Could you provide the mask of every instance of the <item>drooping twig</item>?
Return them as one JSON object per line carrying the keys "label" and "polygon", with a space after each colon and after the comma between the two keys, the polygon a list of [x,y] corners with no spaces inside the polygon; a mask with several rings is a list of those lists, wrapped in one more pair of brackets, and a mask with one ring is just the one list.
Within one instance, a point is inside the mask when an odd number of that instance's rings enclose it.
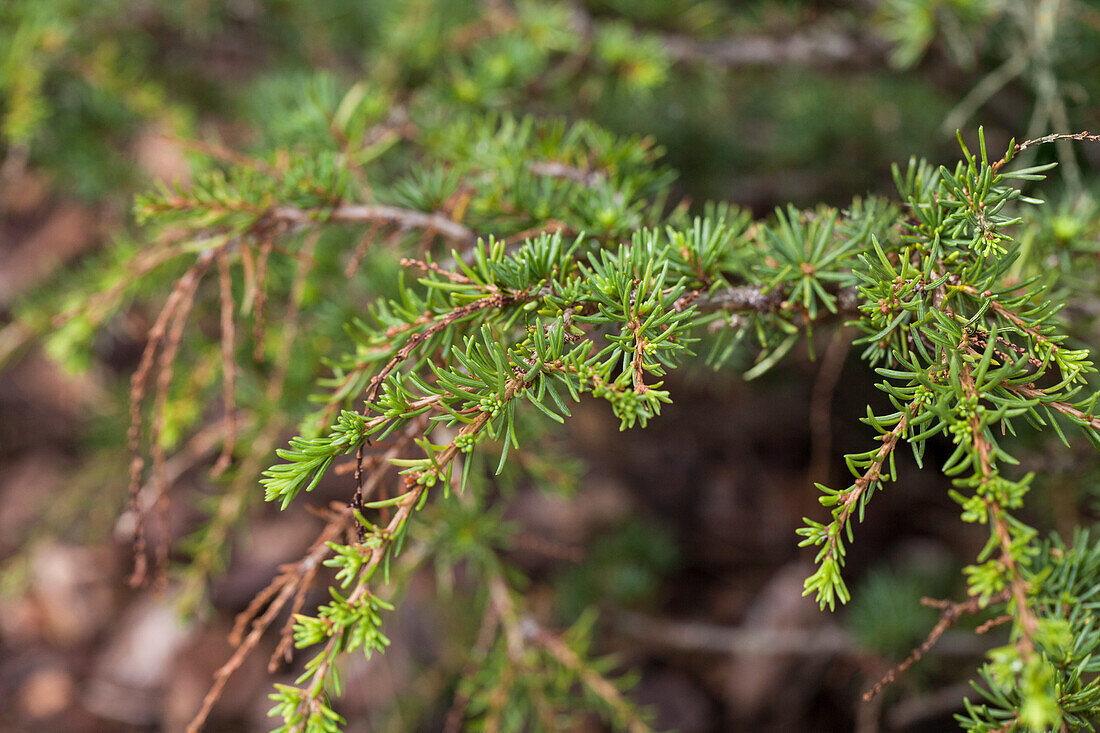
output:
{"label": "drooping twig", "polygon": [[266,281],[267,265],[274,247],[274,238],[268,237],[260,241],[256,262],[254,283],[253,284],[254,292],[246,295],[254,310],[253,332],[254,350],[253,359],[257,362],[263,361],[264,355],[266,290]]}
{"label": "drooping twig", "polygon": [[[201,708],[187,726],[187,733],[199,733],[214,705],[220,697],[228,680],[244,661],[258,643],[266,630],[299,589],[307,577],[311,579],[320,563],[331,551],[326,543],[338,539],[351,517],[350,510],[345,510],[324,528],[306,555],[299,562],[281,566],[279,575],[253,599],[248,608],[238,615],[230,640],[238,647],[233,655],[216,671],[214,683],[204,698]],[[256,616],[270,598],[270,603],[262,615]],[[250,623],[252,627],[246,637],[243,631]]]}
{"label": "drooping twig", "polygon": [[142,407],[156,356],[167,335],[170,324],[185,300],[197,285],[213,260],[214,252],[210,250],[202,254],[177,282],[149,331],[146,344],[138,367],[131,378],[130,397],[130,424],[128,432],[128,443],[131,456],[129,494],[129,508],[134,518],[133,552],[135,561],[135,567],[130,579],[131,585],[143,585],[146,579],[147,563],[145,548],[144,513],[139,500],[145,463],[141,450],[143,419]]}
{"label": "drooping twig", "polygon": [[[193,305],[201,277],[196,277],[189,280],[174,314],[158,360],[158,371],[151,432],[152,476],[157,512],[161,531],[156,553],[157,565],[156,576],[158,587],[163,589],[166,579],[170,540],[169,511],[169,489],[165,476],[165,451],[161,440],[165,424],[165,413],[179,348],[190,311]],[[220,254],[220,250],[213,254],[215,258]]]}
{"label": "drooping twig", "polygon": [[[361,413],[365,416],[369,406],[377,400],[381,389],[390,373],[408,358],[419,344],[444,330],[456,321],[486,309],[499,308],[529,299],[532,296],[522,293],[501,293],[497,292],[456,308],[442,316],[426,329],[411,335],[384,366],[372,377],[365,390],[363,406]],[[351,505],[357,509],[362,509],[362,467],[364,443],[357,448],[355,476],[356,491]]]}
{"label": "drooping twig", "polygon": [[555,161],[533,161],[528,164],[528,170],[537,175],[570,180],[592,187],[602,184],[608,179],[604,171],[582,169],[563,163]]}
{"label": "drooping twig", "polygon": [[225,435],[222,451],[212,471],[214,477],[220,476],[230,464],[235,447],[237,432],[235,413],[235,383],[236,379],[234,301],[232,290],[230,263],[228,253],[223,251],[218,255],[220,310],[220,336],[223,388],[223,404],[225,412]]}
{"label": "drooping twig", "polygon": [[[229,639],[237,649],[232,656],[217,672],[213,684],[204,699],[202,707],[189,724],[188,733],[197,733],[202,727],[213,706],[220,697],[229,678],[240,666],[270,625],[289,601],[291,605],[291,611],[278,643],[268,663],[268,669],[272,672],[280,661],[285,660],[291,643],[294,618],[304,603],[305,597],[320,565],[331,550],[326,543],[339,540],[353,522],[351,508],[345,505],[335,505],[335,509],[328,513],[328,522],[305,556],[299,562],[281,566],[279,574],[269,585],[254,596],[248,607],[238,615]],[[424,429],[426,418],[421,416],[410,423],[379,461],[365,483],[364,494],[368,497],[372,496],[378,485],[393,470],[387,459],[399,456]],[[245,637],[245,632],[251,624],[251,629]],[[267,610],[259,614],[267,604]]]}
{"label": "drooping twig", "polygon": [[862,475],[858,476],[851,486],[838,494],[842,509],[835,519],[836,531],[831,533],[827,540],[822,559],[835,557],[838,553],[840,538],[844,535],[849,520],[859,506],[859,502],[866,491],[881,480],[883,466],[890,457],[900,440],[905,434],[909,419],[914,418],[923,405],[925,398],[921,397],[910,404],[902,413],[897,424],[889,431],[879,436],[883,444],[876,453],[873,460]]}

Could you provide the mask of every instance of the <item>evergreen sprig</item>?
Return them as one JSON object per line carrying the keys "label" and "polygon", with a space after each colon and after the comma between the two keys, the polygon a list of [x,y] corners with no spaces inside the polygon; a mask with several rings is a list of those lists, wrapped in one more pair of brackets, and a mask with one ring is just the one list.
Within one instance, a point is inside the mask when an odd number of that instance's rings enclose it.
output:
{"label": "evergreen sprig", "polygon": [[[964,575],[979,604],[1013,617],[1013,644],[997,652],[984,680],[1000,712],[1034,727],[1087,718],[1095,697],[1061,695],[1080,680],[1051,657],[1066,627],[1039,599],[1062,559],[1039,545],[1037,531],[1018,518],[1033,479],[1016,475],[1010,440],[1022,424],[1058,432],[1073,423],[1100,446],[1090,351],[1075,347],[1049,294],[1056,285],[1013,235],[1040,201],[1022,194],[1013,182],[1038,180],[1048,167],[1011,168],[1016,146],[991,163],[983,140],[952,169],[915,161],[895,174],[900,200],[858,199],[846,208],[783,209],[761,222],[728,205],[706,205],[697,216],[666,204],[671,176],[658,162],[659,151],[645,138],[617,138],[588,124],[471,114],[441,121],[424,99],[414,99],[396,120],[383,113],[385,95],[355,86],[342,96],[326,85],[316,96],[317,110],[299,120],[308,155],[287,155],[285,146],[249,157],[213,156],[190,187],[162,187],[138,200],[138,215],[161,236],[157,256],[146,268],[182,271],[134,380],[132,446],[153,445],[153,485],[163,485],[165,429],[186,432],[186,417],[168,424],[163,411],[171,395],[248,390],[265,395],[259,415],[275,413],[288,388],[315,408],[295,413],[301,429],[261,478],[266,498],[286,508],[319,485],[340,457],[354,455],[355,492],[307,563],[285,576],[283,589],[308,588],[318,559],[337,571],[332,600],[311,614],[295,612],[288,639],[313,653],[296,683],[277,687],[273,712],[286,730],[330,731],[343,724],[328,695],[340,692],[339,659],[346,651],[384,652],[385,585],[404,576],[403,555],[429,502],[457,502],[509,467],[531,425],[564,422],[582,394],[606,401],[623,429],[646,426],[672,398],[663,380],[704,341],[713,364],[748,358],[747,379],[762,375],[823,326],[849,321],[860,329],[863,358],[877,369],[889,407],[866,412],[879,444],[845,458],[855,480],[844,490],[820,486],[829,521],[806,520],[801,544],[819,548],[805,592],[831,608],[850,599],[843,573],[846,552],[874,494],[899,479],[896,452],[905,443],[922,466],[930,440],[954,446],[941,468],[965,521],[987,525],[990,540]],[[577,684],[616,725],[642,731],[645,722],[596,664],[524,613],[497,552],[501,537],[491,533],[468,549],[490,591],[487,640],[477,646],[491,675],[489,696],[462,686],[470,719],[530,720],[554,730]],[[204,308],[203,277],[217,261],[222,337],[211,367],[176,378],[170,368],[192,307]],[[369,282],[361,266],[374,244],[401,248],[400,270],[370,288],[392,293],[365,310],[349,284]],[[248,471],[213,509],[219,530],[195,538],[195,556],[209,570],[229,526],[243,510]],[[258,363],[237,372],[233,306],[253,320],[250,348]],[[130,285],[113,286],[96,313],[104,319],[132,294]],[[283,327],[267,332],[267,302],[288,302]],[[157,392],[150,436],[141,421],[147,385]],[[511,700],[495,693],[523,675],[532,688]],[[131,483],[139,515],[144,463],[136,460]],[[302,315],[316,319],[318,339],[299,340]],[[398,491],[376,497],[390,470],[398,475]],[[368,466],[365,452],[378,444],[396,446]],[[280,424],[273,416],[262,440],[273,443]],[[242,440],[226,432],[227,456]],[[329,140],[319,135],[318,120],[328,119]],[[319,307],[320,293],[340,292]]]}

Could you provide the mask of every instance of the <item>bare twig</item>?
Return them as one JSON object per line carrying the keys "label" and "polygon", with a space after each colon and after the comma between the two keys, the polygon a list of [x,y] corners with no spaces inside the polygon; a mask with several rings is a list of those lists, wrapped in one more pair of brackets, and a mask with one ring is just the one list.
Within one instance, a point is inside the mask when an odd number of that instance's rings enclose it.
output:
{"label": "bare twig", "polygon": [[827,656],[839,654],[851,654],[857,650],[857,646],[849,634],[838,626],[826,626],[817,628],[777,629],[732,627],[694,621],[683,621],[667,618],[654,618],[634,612],[621,612],[616,614],[614,628],[625,635],[657,646],[687,652],[701,652],[709,654]]}
{"label": "bare twig", "polygon": [[594,187],[602,184],[608,179],[604,171],[594,170],[587,170],[556,161],[533,161],[528,164],[528,170],[537,175],[570,180]]}
{"label": "bare twig", "polygon": [[[214,705],[220,697],[228,680],[244,661],[258,643],[263,634],[284,607],[298,592],[307,578],[312,579],[318,566],[331,551],[326,543],[338,539],[345,525],[351,518],[351,511],[346,509],[324,528],[306,555],[299,562],[281,566],[279,575],[253,599],[248,608],[238,615],[231,638],[237,649],[227,662],[216,672],[214,683],[204,698],[201,708],[188,725],[186,733],[199,733]],[[256,616],[262,606],[274,597],[262,615]],[[242,639],[243,631],[251,622],[251,630]]]}
{"label": "bare twig", "polygon": [[[1014,157],[1028,148],[1035,145],[1067,140],[1084,141],[1095,142],[1100,141],[1100,134],[1091,134],[1087,131],[1083,131],[1078,133],[1056,133],[1018,143],[1014,145],[1011,156]],[[991,169],[995,172],[1004,166],[1008,161],[1009,155],[995,162],[991,165]]]}
{"label": "bare twig", "polygon": [[304,209],[290,206],[278,206],[269,213],[270,220],[296,226],[319,222],[362,223],[374,223],[397,226],[404,229],[426,229],[433,230],[462,245],[471,246],[477,241],[477,234],[465,226],[439,213],[429,213],[387,205],[373,204],[342,204],[331,208]]}
{"label": "bare twig", "polygon": [[137,369],[131,379],[130,398],[130,424],[128,432],[128,442],[131,455],[129,497],[129,508],[135,520],[133,546],[135,567],[129,583],[136,586],[143,584],[146,579],[144,516],[139,500],[145,463],[141,451],[143,420],[142,407],[157,352],[168,336],[168,329],[187,299],[193,298],[193,293],[213,260],[214,254],[213,250],[203,253],[176,283],[149,332],[147,342]]}
{"label": "bare twig", "polygon": [[[961,603],[922,598],[923,605],[942,609],[940,618],[921,644],[911,652],[907,658],[887,672],[871,689],[864,693],[863,700],[868,703],[885,688],[896,680],[897,676],[903,673],[930,651],[947,629],[954,625],[964,614],[978,613],[988,605],[979,599],[973,598]],[[992,603],[1005,602],[1010,594],[1006,591],[988,600]]]}
{"label": "bare twig", "polygon": [[225,437],[221,454],[213,469],[213,476],[220,476],[230,465],[236,442],[235,401],[236,362],[235,357],[235,325],[233,315],[235,304],[232,292],[232,285],[229,256],[224,250],[217,256],[219,275],[220,316],[223,393],[223,404],[225,412]]}
{"label": "bare twig", "polygon": [[270,236],[262,240],[258,247],[258,255],[256,259],[255,276],[253,284],[254,291],[246,295],[246,299],[251,302],[254,310],[253,336],[254,346],[253,360],[257,362],[263,361],[264,356],[266,288],[266,281],[267,265],[274,247],[274,240]]}
{"label": "bare twig", "polygon": [[726,69],[754,67],[772,67],[796,64],[818,66],[869,66],[881,63],[886,51],[886,45],[875,38],[826,30],[809,30],[780,36],[744,35],[713,41],[702,41],[686,36],[665,36],[662,41],[665,52],[675,61],[707,64]]}

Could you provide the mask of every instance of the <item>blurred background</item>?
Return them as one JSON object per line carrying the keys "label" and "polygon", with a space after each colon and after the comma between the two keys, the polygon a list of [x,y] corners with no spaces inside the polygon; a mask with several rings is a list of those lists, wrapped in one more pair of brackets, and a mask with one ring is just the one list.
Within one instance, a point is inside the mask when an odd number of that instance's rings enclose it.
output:
{"label": "blurred background", "polygon": [[[1100,127],[1100,7],[1074,0],[731,1],[591,0],[581,3],[444,0],[230,0],[7,0],[0,13],[0,731],[182,731],[230,649],[225,639],[233,618],[283,563],[300,556],[317,532],[317,519],[254,504],[246,528],[228,535],[228,563],[185,617],[173,595],[128,589],[129,529],[124,522],[126,391],[153,310],[137,301],[75,346],[46,339],[57,293],[89,278],[113,241],[143,241],[130,213],[133,196],[157,181],[188,183],[195,149],[248,150],[261,135],[271,139],[308,84],[350,85],[361,79],[473,110],[591,119],[614,132],[650,136],[664,151],[679,199],[730,201],[765,217],[778,205],[847,204],[855,195],[893,193],[889,167],[915,156],[946,163],[957,157],[956,129],[974,141],[979,123],[997,152],[1015,139]],[[512,559],[530,579],[527,595],[566,626],[586,607],[602,609],[596,643],[639,675],[631,696],[655,710],[657,726],[690,733],[725,730],[951,731],[971,672],[996,640],[953,629],[929,656],[872,704],[859,704],[858,696],[920,641],[938,617],[919,596],[960,597],[958,567],[979,550],[982,534],[961,523],[939,475],[912,469],[874,503],[875,522],[860,527],[849,565],[854,604],[832,615],[800,596],[810,557],[795,546],[800,517],[821,515],[813,482],[845,482],[844,450],[861,450],[870,436],[858,420],[879,398],[842,329],[751,386],[730,371],[683,370],[668,382],[676,402],[647,429],[622,433],[605,406],[584,404],[557,443],[569,496],[522,486],[501,508],[519,529]],[[430,572],[412,577],[385,656],[351,665],[342,710],[356,730],[439,730],[448,705],[435,666],[456,656]],[[1031,467],[1042,472],[1039,526],[1067,529],[1096,519],[1095,460],[1085,445],[1063,453],[1037,440]],[[1050,224],[1098,245],[1094,199],[1100,148],[1066,145],[1038,154],[1061,165],[1041,191],[1050,202]],[[207,726],[212,731],[268,730],[263,645],[233,680]],[[199,448],[172,467],[181,491],[208,494],[209,451]],[[312,502],[347,498],[344,483],[321,485]],[[186,501],[174,504],[181,539],[193,520]]]}

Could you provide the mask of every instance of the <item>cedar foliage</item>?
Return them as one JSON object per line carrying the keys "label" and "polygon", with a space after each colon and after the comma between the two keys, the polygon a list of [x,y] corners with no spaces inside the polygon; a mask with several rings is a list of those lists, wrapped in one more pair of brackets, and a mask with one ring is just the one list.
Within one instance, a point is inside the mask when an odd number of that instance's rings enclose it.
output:
{"label": "cedar foliage", "polygon": [[[965,66],[985,54],[1000,64],[947,117],[967,126],[989,88],[1020,78],[1035,91],[1032,138],[993,151],[980,127],[954,160],[910,160],[893,168],[894,193],[755,216],[731,203],[688,204],[673,194],[674,173],[653,137],[619,132],[586,119],[660,107],[670,76],[683,75],[687,100],[713,82],[696,66],[724,62],[707,35],[737,23],[717,5],[599,3],[595,13],[554,3],[389,3],[349,10],[350,26],[372,40],[368,77],[352,81],[332,73],[276,75],[254,89],[261,138],[241,153],[210,142],[194,145],[193,177],[187,185],[161,184],[135,197],[135,229],[70,276],[59,292],[36,294],[20,306],[17,322],[70,364],[83,360],[98,331],[137,302],[157,305],[129,391],[129,511],[136,521],[134,583],[174,583],[188,607],[200,607],[209,578],[225,567],[227,546],[262,497],[291,511],[338,465],[351,466],[347,502],[323,509],[326,525],[305,557],[286,565],[239,618],[233,635],[238,650],[222,669],[192,727],[200,728],[227,679],[284,611],[291,613],[271,668],[294,656],[303,671],[294,683],[274,686],[272,714],[280,731],[338,731],[343,655],[385,653],[385,623],[417,565],[432,562],[440,579],[466,572],[482,615],[456,679],[449,726],[558,730],[592,709],[616,729],[648,730],[647,713],[629,702],[629,680],[592,650],[592,614],[559,634],[537,619],[505,554],[515,538],[495,499],[521,483],[563,481],[559,457],[537,454],[582,398],[605,402],[624,430],[645,428],[675,396],[664,381],[670,371],[691,363],[738,368],[752,380],[844,323],[856,325],[861,357],[875,372],[890,407],[866,412],[868,449],[844,456],[852,482],[819,488],[824,509],[797,532],[816,560],[804,590],[830,611],[852,599],[843,567],[861,521],[874,522],[872,497],[900,480],[895,456],[907,450],[922,469],[942,473],[964,521],[985,526],[989,542],[963,571],[968,600],[943,604],[937,635],[964,614],[1010,619],[1009,641],[989,653],[959,723],[968,731],[1090,729],[1100,711],[1095,613],[1100,582],[1100,545],[1084,527],[1068,540],[1032,527],[1024,512],[1036,476],[1019,468],[1029,432],[1100,445],[1095,364],[1073,323],[1060,314],[1094,270],[1096,219],[1071,142],[1098,138],[1069,132],[1067,106],[1047,82],[1076,73],[1073,60],[1021,56],[1018,47],[1043,41],[1032,14],[995,3],[883,3],[878,17],[898,65],[917,63],[942,26],[949,57]],[[105,73],[73,80],[71,58],[98,59],[116,14],[60,3],[5,8],[4,141],[8,153],[64,173],[84,163],[57,140],[70,98],[46,92],[50,83],[103,92],[127,119],[154,114],[169,79],[122,96],[127,66],[104,62]],[[177,548],[187,559],[172,566],[163,528],[150,548],[145,528],[167,517],[170,454],[211,435],[220,452],[211,467],[219,489],[203,500],[209,519]],[[1044,142],[1057,146],[1068,194],[1057,213],[1035,191],[1055,165],[1030,158]],[[326,567],[333,569],[330,601],[311,609],[304,601]],[[988,48],[958,33],[968,27],[986,28]],[[34,59],[23,75],[10,69],[16,54]],[[312,10],[280,8],[285,24]],[[213,13],[209,28],[234,21]],[[58,43],[68,33],[88,46]]]}

